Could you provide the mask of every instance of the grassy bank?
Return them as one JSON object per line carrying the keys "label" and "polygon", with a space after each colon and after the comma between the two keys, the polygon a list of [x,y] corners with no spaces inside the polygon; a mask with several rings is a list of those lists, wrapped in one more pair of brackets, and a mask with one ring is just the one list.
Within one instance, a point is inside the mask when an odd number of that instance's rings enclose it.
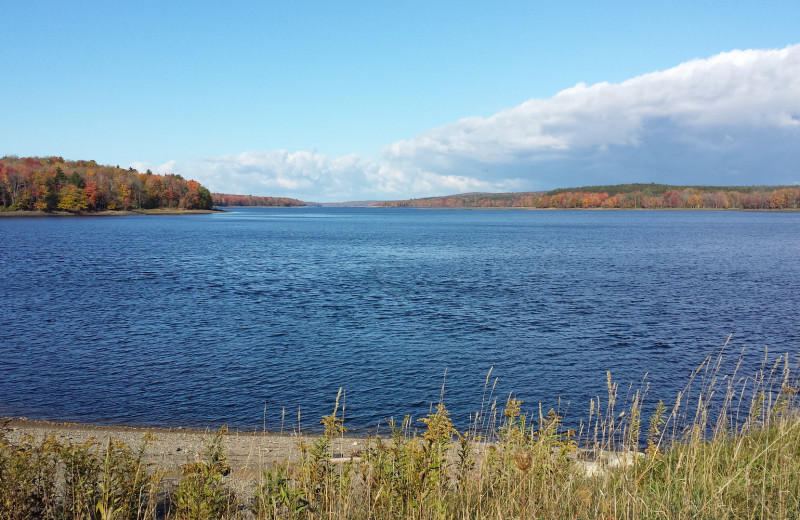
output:
{"label": "grassy bank", "polygon": [[767,358],[755,374],[722,373],[722,355],[707,358],[673,402],[650,403],[645,386],[624,400],[609,373],[606,395],[595,399],[578,430],[564,429],[558,410],[525,412],[525,405],[512,397],[496,406],[488,376],[484,404],[466,431],[456,431],[443,402],[425,418],[390,421],[385,435],[369,437],[366,448],[355,457],[341,458],[332,448],[347,435],[337,401],[331,414],[322,418],[324,433],[312,441],[298,439],[299,461],[275,463],[261,469],[248,494],[235,494],[228,481],[225,428],[207,442],[205,453],[198,460],[187,460],[176,482],[165,482],[163,468],[143,462],[150,440],[146,435],[138,447],[116,442],[74,444],[51,437],[42,441],[0,439],[0,518],[361,518],[476,519],[481,518],[662,519],[685,518],[800,518],[800,415],[796,358]]}

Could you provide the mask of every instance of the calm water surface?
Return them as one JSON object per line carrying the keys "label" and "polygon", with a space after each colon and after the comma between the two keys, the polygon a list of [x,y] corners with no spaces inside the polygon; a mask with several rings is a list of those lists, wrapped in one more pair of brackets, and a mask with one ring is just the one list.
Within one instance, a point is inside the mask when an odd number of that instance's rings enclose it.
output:
{"label": "calm water surface", "polygon": [[531,410],[569,402],[568,417],[585,418],[591,397],[605,394],[605,371],[610,370],[624,392],[649,372],[650,402],[673,399],[699,361],[722,346],[731,333],[731,363],[746,346],[746,368],[753,368],[765,351],[800,353],[800,213],[597,211],[431,211],[407,209],[248,208],[215,215],[94,218],[4,218],[0,228],[0,414],[99,423],[258,428],[278,429],[296,426],[299,407],[302,427],[315,428],[321,415],[330,413],[339,387],[344,387],[347,425],[364,432],[390,416],[424,415],[439,398],[446,370],[445,402],[461,426],[480,406],[488,370],[501,404],[512,390]]}

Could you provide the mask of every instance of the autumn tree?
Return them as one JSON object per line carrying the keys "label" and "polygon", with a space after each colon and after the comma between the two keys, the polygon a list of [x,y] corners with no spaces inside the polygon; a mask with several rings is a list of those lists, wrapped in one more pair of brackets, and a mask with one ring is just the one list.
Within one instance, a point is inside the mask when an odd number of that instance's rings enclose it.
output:
{"label": "autumn tree", "polygon": [[691,194],[686,201],[686,208],[701,208],[703,205],[703,200],[701,196],[697,194]]}
{"label": "autumn tree", "polygon": [[82,211],[87,210],[89,206],[88,197],[83,189],[73,184],[68,184],[59,191],[60,199],[57,208],[60,209],[72,212]]}
{"label": "autumn tree", "polygon": [[106,206],[106,201],[103,193],[100,189],[96,180],[90,180],[85,183],[84,192],[87,198],[88,209],[95,210],[103,210]]}
{"label": "autumn tree", "polygon": [[[0,210],[37,210],[50,211],[63,208],[69,211],[98,211],[108,209],[152,208],[163,207],[178,207],[179,201],[186,196],[188,181],[177,175],[141,174],[132,168],[123,169],[118,167],[100,165],[93,161],[65,161],[62,157],[54,156],[46,158],[7,156],[0,158]],[[192,189],[192,206],[209,207],[212,202],[211,193],[198,183]]]}
{"label": "autumn tree", "polygon": [[118,188],[119,197],[122,203],[123,208],[126,212],[131,206],[131,190],[129,186],[125,183],[121,183]]}
{"label": "autumn tree", "polygon": [[144,187],[144,194],[145,194],[143,207],[148,208],[154,208],[162,206],[167,201],[164,197],[165,193],[164,184],[160,176],[155,176],[151,174],[145,174]]}

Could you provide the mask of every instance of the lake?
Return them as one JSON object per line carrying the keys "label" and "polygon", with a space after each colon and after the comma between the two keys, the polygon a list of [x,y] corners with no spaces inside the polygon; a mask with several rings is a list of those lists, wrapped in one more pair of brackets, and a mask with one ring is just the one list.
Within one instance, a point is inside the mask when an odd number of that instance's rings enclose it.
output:
{"label": "lake", "polygon": [[331,413],[338,389],[343,387],[346,425],[356,431],[369,431],[390,417],[423,416],[439,399],[444,384],[444,402],[461,428],[481,406],[488,371],[500,406],[512,391],[530,412],[560,404],[569,422],[587,417],[591,398],[605,395],[606,371],[611,371],[623,397],[645,379],[650,385],[645,409],[661,398],[671,403],[702,358],[719,350],[729,337],[730,366],[745,347],[743,370],[754,370],[767,348],[771,354],[800,352],[800,213],[684,211],[617,211],[433,210],[366,208],[234,208],[228,213],[188,216],[5,218],[0,221],[0,414],[105,424],[284,429],[300,426],[315,430],[322,415]]}

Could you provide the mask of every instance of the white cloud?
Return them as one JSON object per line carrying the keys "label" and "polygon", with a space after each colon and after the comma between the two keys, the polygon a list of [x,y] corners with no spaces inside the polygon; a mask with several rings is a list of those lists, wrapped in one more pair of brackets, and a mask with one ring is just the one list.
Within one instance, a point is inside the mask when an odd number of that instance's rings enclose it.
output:
{"label": "white cloud", "polygon": [[137,161],[130,163],[129,166],[140,172],[145,172],[149,170],[157,174],[169,174],[167,173],[177,174],[181,174],[180,168],[176,161],[172,160],[157,166],[150,163]]}
{"label": "white cloud", "polygon": [[679,184],[792,184],[800,179],[800,44],[781,49],[733,51],[687,62],[667,70],[642,75],[620,83],[579,84],[547,99],[534,99],[486,118],[470,117],[426,131],[414,137],[387,145],[379,162],[355,154],[334,158],[316,152],[256,151],[201,160],[185,165],[167,164],[157,168],[192,171],[191,175],[215,191],[296,197],[308,201],[332,201],[409,198],[473,191],[511,191],[621,182],[661,182]]}
{"label": "white cloud", "polygon": [[198,161],[190,166],[196,177],[213,191],[263,195],[287,196],[309,201],[340,201],[397,198],[404,197],[411,193],[429,193],[467,189],[497,190],[494,184],[463,176],[443,175],[419,170],[411,166],[402,168],[365,159],[356,154],[332,158],[316,152],[272,151],[253,151]]}
{"label": "white cloud", "polygon": [[548,99],[534,99],[486,118],[468,118],[427,131],[411,139],[397,142],[384,148],[384,155],[389,161],[420,162],[440,167],[454,165],[458,167],[470,160],[487,164],[530,162],[540,159],[561,158],[577,150],[592,148],[604,151],[612,147],[641,146],[650,123],[666,124],[697,135],[722,128],[797,129],[800,125],[800,44],[783,49],[763,51],[753,50],[724,53],[705,60],[693,60],[668,70],[643,75],[618,84],[601,83],[590,86],[579,84]]}

